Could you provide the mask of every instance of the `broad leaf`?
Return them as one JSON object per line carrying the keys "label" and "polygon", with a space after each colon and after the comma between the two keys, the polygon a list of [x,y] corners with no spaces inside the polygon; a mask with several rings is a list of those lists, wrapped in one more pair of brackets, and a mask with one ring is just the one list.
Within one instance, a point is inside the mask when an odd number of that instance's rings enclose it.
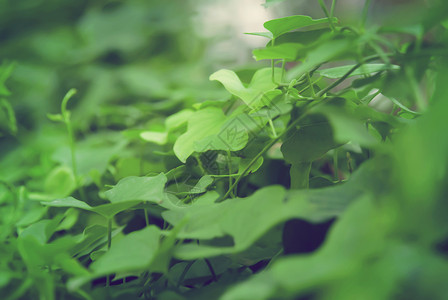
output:
{"label": "broad leaf", "polygon": [[[353,76],[362,75],[371,75],[378,72],[388,70],[397,70],[401,68],[397,65],[377,64],[364,64],[351,73],[349,77]],[[342,77],[356,65],[347,65],[343,66],[326,69],[323,69],[316,71],[321,75],[325,77],[334,79]]]}
{"label": "broad leaf", "polygon": [[[217,71],[210,76],[210,80],[216,80],[222,83],[228,92],[240,98],[251,108],[260,108],[269,105],[270,101],[278,95],[281,94],[281,91],[274,90],[278,85],[272,81],[272,68],[264,68],[256,71],[250,83],[247,87],[243,84],[235,72],[224,69]],[[282,72],[280,68],[274,68],[276,82],[281,82],[281,74]]]}
{"label": "broad leaf", "polygon": [[298,56],[299,51],[304,47],[300,44],[294,43],[287,43],[279,45],[264,48],[258,49],[253,50],[253,56],[257,61],[267,59],[284,59],[288,61],[295,61]]}
{"label": "broad leaf", "polygon": [[[271,20],[264,23],[264,27],[272,33],[274,39],[283,34],[294,30],[306,27],[313,25],[328,23],[328,18],[316,19],[312,19],[311,17],[302,15],[297,15],[293,16],[290,16],[282,18]],[[333,22],[337,22],[337,18],[333,18]]]}
{"label": "broad leaf", "polygon": [[298,129],[293,131],[290,136],[286,139],[282,145],[281,150],[286,161],[293,164],[305,162],[311,162],[317,159],[333,148],[337,147],[338,143],[334,139],[331,125],[324,119],[314,117],[314,121],[300,125]]}
{"label": "broad leaf", "polygon": [[188,157],[195,151],[194,146],[195,142],[203,139],[211,135],[217,134],[220,130],[226,119],[224,114],[220,108],[209,107],[195,112],[188,121],[188,130],[176,140],[173,148],[174,152],[181,162],[185,162]]}
{"label": "broad leaf", "polygon": [[160,203],[165,197],[164,189],[168,178],[162,173],[153,177],[140,177],[132,176],[121,179],[113,188],[105,192],[105,196],[113,203],[132,201],[136,201]]}
{"label": "broad leaf", "polygon": [[92,264],[90,268],[91,268],[96,276],[105,275],[120,272],[129,272],[142,271],[149,267],[157,252],[160,242],[160,229],[154,226],[150,226],[138,231],[132,232],[121,239],[113,243],[109,251],[107,252]]}
{"label": "broad leaf", "polygon": [[47,202],[40,202],[44,205],[55,207],[72,207],[81,209],[92,212],[97,213],[108,219],[112,218],[115,215],[120,212],[128,209],[140,203],[140,200],[134,201],[119,202],[101,205],[93,207],[82,201],[76,199],[72,197],[66,197],[68,198],[59,199]]}

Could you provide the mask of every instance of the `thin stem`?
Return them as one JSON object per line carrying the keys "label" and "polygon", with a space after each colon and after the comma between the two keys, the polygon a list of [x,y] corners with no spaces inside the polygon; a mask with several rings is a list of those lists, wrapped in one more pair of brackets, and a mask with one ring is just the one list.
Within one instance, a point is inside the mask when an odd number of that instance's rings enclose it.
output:
{"label": "thin stem", "polygon": [[185,277],[187,273],[191,267],[195,262],[196,261],[190,261],[186,266],[178,280],[176,288],[179,288]]}
{"label": "thin stem", "polygon": [[363,8],[362,15],[362,19],[361,28],[363,29],[365,28],[366,20],[367,22],[368,12],[371,0],[366,0]]}
{"label": "thin stem", "polygon": [[334,14],[335,4],[336,4],[336,0],[332,0],[332,2],[330,10],[330,18],[333,18]]}
{"label": "thin stem", "polygon": [[422,111],[425,109],[425,102],[422,96],[415,77],[411,69],[407,68],[405,73],[408,78],[409,79],[416,103],[419,110]]}
{"label": "thin stem", "polygon": [[218,281],[217,278],[216,274],[213,268],[211,263],[208,259],[204,259],[211,273],[213,281],[217,282]]}
{"label": "thin stem", "polygon": [[111,247],[112,231],[112,218],[110,218],[108,219],[107,236],[107,249],[109,250]]}
{"label": "thin stem", "polygon": [[337,148],[332,151],[334,151],[333,156],[333,161],[334,179],[335,181],[340,182],[341,180],[339,176],[338,156],[338,152]]}
{"label": "thin stem", "polygon": [[[110,218],[108,218],[107,236],[107,250],[109,251],[111,247],[112,231],[112,219]],[[107,275],[106,278],[106,286],[109,287],[110,285],[111,279],[111,275]]]}
{"label": "thin stem", "polygon": [[346,152],[347,162],[347,167],[350,174],[353,172],[352,161],[351,157],[350,152]]}
{"label": "thin stem", "polygon": [[286,72],[285,68],[286,62],[285,58],[284,60],[283,58],[282,63],[281,70],[282,68],[281,80],[282,82],[285,81],[285,76]]}
{"label": "thin stem", "polygon": [[332,23],[332,18],[326,7],[325,2],[324,4],[323,0],[319,0],[319,3],[326,16],[328,19],[330,27],[333,30],[331,31],[335,31],[335,28],[333,22]]}
{"label": "thin stem", "polygon": [[[229,178],[228,176],[229,185],[229,189],[231,185],[232,187],[233,179],[230,175],[232,174],[231,155],[231,154],[229,150],[227,150],[227,160],[228,170]],[[231,197],[234,197],[233,191],[231,191]]]}
{"label": "thin stem", "polygon": [[[317,102],[313,105],[311,104],[309,108],[300,116],[295,120],[279,135],[275,138],[268,142],[264,148],[256,155],[239,175],[235,181],[226,193],[218,202],[222,201],[228,197],[230,193],[230,190],[237,186],[239,182],[242,178],[258,159],[265,153],[280,139],[288,132],[296,126],[304,117],[308,115],[315,106],[324,104],[328,102],[332,98],[327,98]],[[320,91],[316,94],[316,100],[319,99],[328,92],[340,84],[346,79],[357,69],[365,63],[376,60],[382,58],[377,55],[373,55],[365,58],[363,62],[361,62],[354,66],[346,73],[340,78],[336,81],[324,89]],[[404,55],[401,57],[397,57],[397,59],[405,59],[409,57],[416,57],[429,55],[432,56],[438,55],[447,56],[446,52],[436,52],[432,51],[427,53],[422,51],[422,52],[414,54],[408,55]],[[392,57],[394,54],[385,54]]]}
{"label": "thin stem", "polygon": [[144,208],[144,212],[145,222],[147,227],[149,226],[149,222],[148,211],[146,207]]}
{"label": "thin stem", "polygon": [[315,91],[313,85],[313,81],[312,83],[311,78],[309,72],[306,73],[308,82],[311,90],[312,96],[314,97],[316,96]]}
{"label": "thin stem", "polygon": [[78,175],[76,156],[75,139],[73,129],[70,118],[70,111],[67,110],[67,106],[68,102],[76,93],[76,89],[70,89],[66,94],[63,99],[61,103],[61,114],[68,133],[69,139],[70,148],[72,165],[73,175],[75,179],[76,187],[78,190],[82,199],[82,200],[86,201],[86,196],[82,187],[80,183],[80,179]]}
{"label": "thin stem", "polygon": [[[273,58],[271,61],[271,74],[272,82],[275,84],[277,84],[275,78],[275,61]],[[275,39],[274,37],[271,41],[271,46],[273,47],[275,44]]]}
{"label": "thin stem", "polygon": [[277,135],[273,122],[271,118],[269,118],[268,121],[272,131],[274,139],[275,137],[276,139]]}

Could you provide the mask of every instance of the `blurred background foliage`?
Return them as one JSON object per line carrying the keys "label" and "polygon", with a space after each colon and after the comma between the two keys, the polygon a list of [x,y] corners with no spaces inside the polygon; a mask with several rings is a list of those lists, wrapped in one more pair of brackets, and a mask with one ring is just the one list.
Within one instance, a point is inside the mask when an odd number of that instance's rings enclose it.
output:
{"label": "blurred background foliage", "polygon": [[[127,176],[153,174],[173,169],[181,164],[171,151],[174,140],[164,141],[163,131],[168,116],[192,107],[221,106],[230,96],[219,84],[208,80],[209,75],[221,67],[236,68],[241,78],[246,79],[263,63],[254,63],[250,50],[264,45],[262,38],[246,36],[242,32],[264,31],[261,24],[269,19],[296,14],[307,14],[317,18],[325,16],[316,1],[266,1],[268,9],[261,6],[264,1],[233,1],[138,0],[114,1],[0,0],[0,243],[12,236],[46,216],[65,221],[54,226],[54,232],[67,230],[78,233],[75,223],[92,224],[102,223],[92,217],[86,222],[76,210],[67,210],[64,215],[56,214],[35,200],[46,200],[73,195],[82,198],[76,190],[77,183],[71,168],[70,139],[63,124],[50,121],[46,114],[59,113],[61,100],[69,89],[76,88],[78,92],[69,103],[76,141],[77,170],[91,205],[103,204],[106,187]],[[442,186],[446,176],[446,139],[439,139],[444,133],[443,120],[447,105],[440,101],[438,105],[420,125],[415,125],[400,138],[397,148],[386,150],[386,156],[396,150],[391,177],[397,184],[387,196],[377,196],[384,202],[379,210],[358,206],[351,215],[355,221],[342,223],[339,237],[364,215],[372,219],[371,227],[358,231],[383,241],[387,234],[417,240],[418,247],[408,247],[400,241],[390,245],[365,269],[357,264],[361,259],[347,261],[354,270],[347,278],[340,274],[340,265],[336,264],[323,298],[341,295],[341,300],[354,289],[353,299],[364,299],[377,286],[375,281],[391,268],[391,282],[403,273],[416,272],[405,284],[411,292],[406,292],[401,299],[412,299],[412,288],[414,282],[437,295],[446,295],[442,279],[446,274],[446,260],[431,250],[421,255],[417,251],[432,249],[436,242],[440,253],[446,253],[446,223],[445,218],[447,190]],[[404,33],[411,39],[421,33],[420,23],[428,28],[442,19],[447,9],[428,13],[424,1],[373,1],[369,14],[369,21],[373,27],[382,25],[386,34]],[[287,297],[307,290],[293,283],[288,287],[288,278],[295,278],[293,267],[301,268],[303,261],[291,259],[276,269],[279,282],[260,276],[234,293],[248,296],[261,285],[268,291],[264,296],[284,292]],[[10,239],[0,250],[0,288],[11,282],[6,292],[19,295],[31,283],[20,280],[25,263],[14,258],[19,256],[14,239]],[[334,14],[348,24],[357,24],[364,1],[340,0]],[[129,231],[137,230],[145,220],[137,211],[132,218],[118,216],[117,222]],[[253,180],[262,186],[277,183],[271,172],[265,171],[254,175]],[[329,265],[341,257],[347,257],[352,244],[350,239],[340,251],[329,251]],[[441,74],[436,78],[438,98],[446,97],[446,74]],[[399,84],[405,78],[397,76],[389,86],[389,93],[402,93],[408,86]],[[266,163],[278,168],[274,174],[288,173],[288,168],[273,158]],[[423,43],[446,38],[434,30],[422,38]],[[313,287],[327,284],[328,278],[316,276]],[[416,60],[415,69],[422,65],[422,74],[426,71],[427,62]],[[176,118],[170,118],[174,133],[168,138],[176,138]],[[386,219],[385,229],[378,230],[375,222],[382,222]],[[379,169],[389,162],[377,160]],[[150,131],[152,135],[143,139],[141,133]],[[424,206],[420,205],[421,199],[431,199]],[[37,276],[32,283],[38,286],[41,278]],[[155,216],[150,222],[164,222]],[[435,284],[426,278],[438,278]],[[372,290],[361,290],[359,286],[366,286]],[[366,269],[369,277],[363,278]]]}

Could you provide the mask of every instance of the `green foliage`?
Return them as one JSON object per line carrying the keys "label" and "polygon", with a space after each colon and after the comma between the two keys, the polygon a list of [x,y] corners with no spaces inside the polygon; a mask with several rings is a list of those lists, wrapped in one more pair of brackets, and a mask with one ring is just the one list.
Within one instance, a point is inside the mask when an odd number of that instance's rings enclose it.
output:
{"label": "green foliage", "polygon": [[[266,33],[251,33],[267,40],[265,47],[252,51],[256,61],[270,60],[272,65],[209,72],[202,57],[202,42],[193,35],[183,12],[189,8],[185,1],[132,1],[97,3],[52,1],[32,4],[43,13],[57,8],[64,12],[31,31],[27,1],[0,5],[0,33],[4,33],[1,55],[17,62],[0,64],[0,292],[4,299],[407,299],[448,299],[446,286],[448,226],[447,217],[448,138],[444,124],[448,110],[447,13],[448,5],[439,0],[415,11],[413,23],[369,24],[369,0],[355,26],[333,16],[336,0],[329,9],[318,0],[326,19],[295,15],[265,22]],[[16,17],[28,26],[12,26]],[[282,0],[266,1],[267,7]]]}

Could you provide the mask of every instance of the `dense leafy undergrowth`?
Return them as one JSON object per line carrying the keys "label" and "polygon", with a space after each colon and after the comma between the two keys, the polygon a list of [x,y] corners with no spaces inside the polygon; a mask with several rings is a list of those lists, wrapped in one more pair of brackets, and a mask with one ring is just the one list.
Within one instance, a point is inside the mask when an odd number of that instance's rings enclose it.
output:
{"label": "dense leafy undergrowth", "polygon": [[[114,73],[98,63],[110,41],[106,37],[85,52],[73,76],[99,73],[98,81],[79,91],[85,100],[78,106],[76,91],[71,89],[62,101],[60,114],[49,110],[48,118],[55,122],[32,130],[22,123],[27,109],[9,104],[16,90],[7,87],[14,64],[5,62],[0,69],[2,151],[0,197],[0,286],[2,299],[416,299],[447,299],[448,258],[447,179],[448,139],[446,121],[448,110],[447,3],[434,1],[410,21],[389,26],[366,26],[367,5],[359,27],[346,26],[320,1],[327,18],[314,19],[300,14],[265,22],[266,33],[251,33],[267,41],[266,47],[252,51],[260,67],[235,71],[224,69],[214,72],[209,79],[217,82],[211,90],[192,91],[186,71],[172,78],[172,83],[161,82],[156,72],[148,77],[144,68],[163,66],[154,60],[145,65],[124,65]],[[113,98],[115,81],[138,93],[132,105],[104,102],[101,113],[91,110],[101,89],[110,92],[105,98]],[[99,12],[93,9],[81,23],[88,34],[109,20],[88,18]],[[135,1],[111,12],[110,19],[141,11]],[[18,64],[19,74],[33,73],[38,82],[42,67]],[[141,46],[132,38],[119,52],[125,56]],[[76,45],[69,27],[53,33]],[[159,101],[144,102],[145,80],[153,83],[150,97]],[[194,103],[199,94],[213,100]],[[57,65],[57,53],[69,53],[60,49],[51,55]],[[162,72],[176,72],[168,68]]]}

